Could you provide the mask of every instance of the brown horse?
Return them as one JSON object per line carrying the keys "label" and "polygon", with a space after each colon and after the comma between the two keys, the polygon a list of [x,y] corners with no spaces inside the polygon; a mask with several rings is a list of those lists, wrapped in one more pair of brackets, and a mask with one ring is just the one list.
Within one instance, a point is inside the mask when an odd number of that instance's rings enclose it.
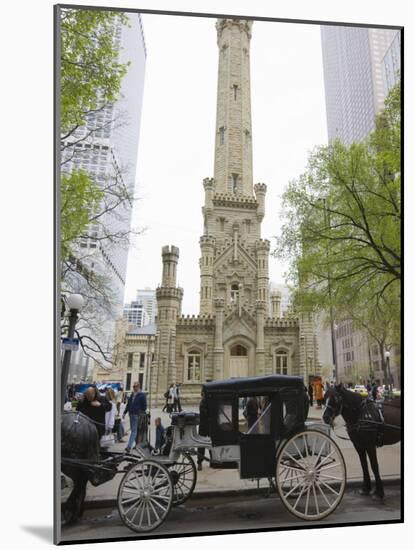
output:
{"label": "brown horse", "polygon": [[377,408],[373,402],[368,401],[363,397],[346,389],[340,384],[328,390],[325,396],[325,408],[323,419],[325,423],[332,425],[336,416],[341,415],[345,421],[348,434],[359,456],[363,473],[363,484],[360,495],[369,495],[371,490],[371,481],[368,466],[367,455],[368,455],[375,480],[375,490],[372,497],[383,500],[384,494],[383,484],[380,476],[376,448],[383,445],[391,445],[400,441],[401,435],[401,407],[399,398],[383,402],[383,422]]}

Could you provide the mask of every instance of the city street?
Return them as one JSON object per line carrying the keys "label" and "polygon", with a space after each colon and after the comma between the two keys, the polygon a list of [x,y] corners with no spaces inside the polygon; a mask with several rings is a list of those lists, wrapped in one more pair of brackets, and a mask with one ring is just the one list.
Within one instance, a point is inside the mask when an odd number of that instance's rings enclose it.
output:
{"label": "city street", "polygon": [[[151,536],[201,532],[204,533],[237,530],[276,529],[286,527],[294,528],[300,526],[358,523],[373,521],[397,521],[401,519],[400,502],[400,485],[396,483],[385,486],[386,497],[383,503],[374,502],[371,497],[361,497],[355,488],[347,489],[339,508],[326,519],[316,523],[304,522],[294,517],[287,512],[279,498],[273,494],[268,498],[261,496],[227,496],[221,497],[217,496],[200,498],[195,494],[184,504],[172,509],[166,521],[158,529],[143,536]],[[95,540],[114,537],[118,538],[135,536],[133,532],[123,525],[115,507],[87,510],[82,520],[75,526],[62,528],[62,540]]]}

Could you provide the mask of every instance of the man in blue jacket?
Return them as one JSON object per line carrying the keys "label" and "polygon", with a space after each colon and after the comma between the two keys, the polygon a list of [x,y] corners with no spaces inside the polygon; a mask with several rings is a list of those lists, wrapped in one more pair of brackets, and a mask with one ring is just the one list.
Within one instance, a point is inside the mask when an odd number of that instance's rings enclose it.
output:
{"label": "man in blue jacket", "polygon": [[147,403],[145,394],[141,391],[139,382],[134,382],[133,387],[133,392],[129,398],[127,405],[123,414],[123,419],[128,411],[130,418],[130,427],[131,431],[126,450],[129,453],[136,440],[138,431],[139,415],[145,413],[147,408]]}

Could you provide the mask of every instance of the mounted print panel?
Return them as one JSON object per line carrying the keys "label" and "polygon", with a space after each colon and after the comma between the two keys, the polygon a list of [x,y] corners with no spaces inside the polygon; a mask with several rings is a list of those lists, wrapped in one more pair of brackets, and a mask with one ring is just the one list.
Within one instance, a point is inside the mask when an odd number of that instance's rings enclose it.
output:
{"label": "mounted print panel", "polygon": [[403,28],[282,20],[224,14],[169,14],[156,11],[59,5],[55,7],[56,49],[56,143],[57,249],[59,345],[56,354],[55,544],[87,542],[402,522],[401,497],[401,156],[401,59]]}

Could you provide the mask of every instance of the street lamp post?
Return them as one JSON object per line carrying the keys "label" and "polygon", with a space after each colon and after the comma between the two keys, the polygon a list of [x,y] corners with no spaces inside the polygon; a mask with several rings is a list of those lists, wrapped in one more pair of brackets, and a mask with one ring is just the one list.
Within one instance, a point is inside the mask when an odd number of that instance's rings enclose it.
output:
{"label": "street lamp post", "polygon": [[388,350],[386,350],[384,356],[385,354],[386,362],[386,373],[385,379],[386,385],[390,386],[391,384],[390,362],[390,351]]}
{"label": "street lamp post", "polygon": [[[82,308],[84,301],[82,296],[78,294],[72,294],[67,297],[66,303],[70,313],[69,316],[68,338],[73,338],[75,333],[75,329],[78,318],[78,313]],[[65,398],[65,393],[66,389],[71,357],[71,349],[65,349],[61,371],[61,408],[63,409]]]}

